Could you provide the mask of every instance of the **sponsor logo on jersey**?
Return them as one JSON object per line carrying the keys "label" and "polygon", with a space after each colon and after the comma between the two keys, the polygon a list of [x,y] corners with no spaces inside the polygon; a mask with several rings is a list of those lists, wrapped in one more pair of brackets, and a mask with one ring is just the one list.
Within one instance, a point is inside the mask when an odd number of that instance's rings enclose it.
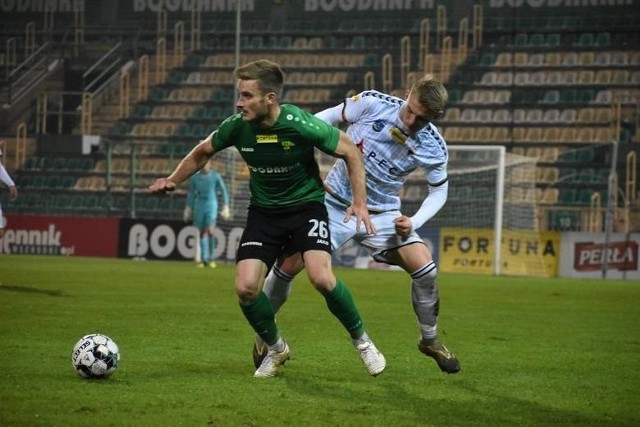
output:
{"label": "sponsor logo on jersey", "polygon": [[258,167],[254,166],[248,166],[251,172],[263,174],[276,174],[287,173],[296,169],[301,166],[299,162],[295,164],[287,166],[280,166],[266,167],[262,166]]}
{"label": "sponsor logo on jersey", "polygon": [[256,135],[256,142],[259,143],[278,143],[278,136],[276,135]]}
{"label": "sponsor logo on jersey", "polygon": [[246,152],[254,152],[254,148],[248,147],[241,147],[241,151]]}
{"label": "sponsor logo on jersey", "polygon": [[293,142],[289,141],[283,141],[281,144],[281,145],[285,152],[286,151],[292,150],[290,149],[296,145]]}
{"label": "sponsor logo on jersey", "polygon": [[325,245],[328,246],[329,244],[329,242],[327,240],[323,239],[317,239],[316,243],[319,244]]}
{"label": "sponsor logo on jersey", "polygon": [[384,127],[384,121],[382,120],[377,120],[373,123],[372,128],[375,132],[380,132]]}
{"label": "sponsor logo on jersey", "polygon": [[407,135],[403,132],[398,127],[394,126],[390,131],[390,136],[397,142],[403,144],[405,144],[407,139]]}
{"label": "sponsor logo on jersey", "polygon": [[251,246],[256,246],[261,247],[263,246],[262,242],[253,241],[249,241],[241,244],[242,247]]}

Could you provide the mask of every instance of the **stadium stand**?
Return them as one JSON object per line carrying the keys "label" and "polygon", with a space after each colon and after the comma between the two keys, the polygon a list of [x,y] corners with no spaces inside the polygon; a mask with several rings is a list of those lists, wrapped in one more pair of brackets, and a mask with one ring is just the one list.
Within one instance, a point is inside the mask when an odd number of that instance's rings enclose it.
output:
{"label": "stadium stand", "polygon": [[[510,200],[536,201],[543,209],[548,229],[556,228],[554,213],[565,208],[589,207],[593,193],[606,194],[613,140],[620,140],[618,182],[622,185],[630,174],[624,163],[639,147],[640,53],[637,32],[633,31],[633,16],[597,25],[573,16],[487,16],[482,23],[482,42],[468,49],[451,48],[451,58],[446,55],[446,35],[459,36],[459,22],[448,22],[444,34],[430,18],[428,55],[420,49],[425,19],[376,19],[292,20],[284,27],[277,21],[254,20],[244,23],[247,30],[240,40],[241,62],[267,57],[279,62],[287,72],[287,88],[283,99],[314,111],[333,105],[341,98],[369,87],[402,95],[410,75],[427,71],[438,75],[449,87],[451,101],[444,117],[437,123],[449,144],[505,145],[510,152],[536,159],[535,190],[514,190]],[[183,192],[164,200],[143,195],[141,190],[154,177],[168,172],[199,138],[204,137],[233,112],[235,54],[234,22],[212,20],[199,48],[182,50],[172,37],[161,37],[153,22],[124,23],[98,31],[85,30],[83,43],[67,45],[62,31],[51,31],[48,40],[76,60],[74,75],[99,64],[89,76],[106,88],[93,99],[90,134],[102,135],[101,149],[84,156],[52,158],[30,150],[23,163],[13,167],[24,197],[14,208],[17,212],[84,213],[114,215],[179,216],[184,203]],[[28,133],[86,133],[86,118],[77,112],[87,105],[77,98],[75,106],[54,118],[54,108],[35,121]],[[21,33],[20,26],[3,31],[4,41]],[[238,166],[239,187],[247,172]],[[127,36],[136,43],[121,43]],[[103,66],[110,59],[114,69]],[[385,69],[387,54],[392,65]]]}

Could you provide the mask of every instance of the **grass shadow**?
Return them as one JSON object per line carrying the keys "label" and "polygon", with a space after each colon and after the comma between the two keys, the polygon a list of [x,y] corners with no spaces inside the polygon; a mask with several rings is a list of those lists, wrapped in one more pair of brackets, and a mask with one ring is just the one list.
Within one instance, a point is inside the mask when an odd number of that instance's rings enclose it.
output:
{"label": "grass shadow", "polygon": [[65,296],[63,292],[59,290],[51,290],[22,286],[8,285],[0,284],[0,291],[11,292],[26,293],[39,294],[57,297]]}

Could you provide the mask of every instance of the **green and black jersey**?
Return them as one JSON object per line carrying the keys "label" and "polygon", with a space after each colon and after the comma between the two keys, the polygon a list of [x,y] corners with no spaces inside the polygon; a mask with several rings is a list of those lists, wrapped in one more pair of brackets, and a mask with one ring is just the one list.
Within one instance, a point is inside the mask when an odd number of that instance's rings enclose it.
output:
{"label": "green and black jersey", "polygon": [[274,125],[267,129],[258,128],[252,124],[244,122],[239,114],[227,118],[214,133],[212,140],[213,147],[216,152],[231,146],[235,146],[247,164],[250,174],[251,205],[266,207],[280,207],[300,205],[312,201],[324,202],[324,190],[314,152],[315,147],[329,154],[334,153],[338,145],[339,131],[311,114],[293,105],[283,104],[278,118]]}

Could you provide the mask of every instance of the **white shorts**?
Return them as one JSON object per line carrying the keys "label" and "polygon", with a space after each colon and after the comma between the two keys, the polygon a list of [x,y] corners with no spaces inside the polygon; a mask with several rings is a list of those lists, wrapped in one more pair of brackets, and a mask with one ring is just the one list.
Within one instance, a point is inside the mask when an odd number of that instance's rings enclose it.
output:
{"label": "white shorts", "polygon": [[396,233],[393,220],[401,216],[401,212],[397,210],[380,213],[369,213],[370,218],[377,231],[375,235],[368,235],[365,228],[362,224],[360,230],[356,232],[356,218],[352,217],[349,222],[344,223],[346,206],[329,194],[325,194],[325,205],[328,212],[332,249],[336,250],[351,239],[369,251],[372,256],[376,261],[390,264],[394,264],[385,257],[387,251],[418,242],[425,244],[421,237],[413,230],[409,236],[403,238]]}
{"label": "white shorts", "polygon": [[5,217],[3,216],[2,207],[0,203],[0,228],[5,228],[7,222]]}

